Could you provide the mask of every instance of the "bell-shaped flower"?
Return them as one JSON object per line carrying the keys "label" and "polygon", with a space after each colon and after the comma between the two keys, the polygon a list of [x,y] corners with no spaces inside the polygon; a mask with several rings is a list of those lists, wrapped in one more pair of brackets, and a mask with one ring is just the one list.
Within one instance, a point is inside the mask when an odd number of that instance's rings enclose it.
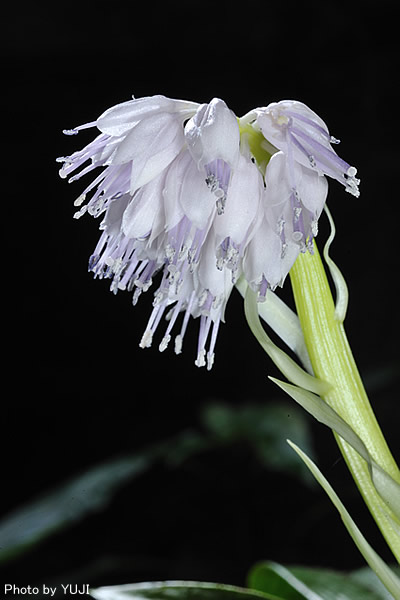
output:
{"label": "bell-shaped flower", "polygon": [[355,168],[339,157],[332,147],[332,144],[336,144],[340,141],[331,136],[325,123],[317,114],[300,101],[286,100],[269,104],[266,108],[255,109],[256,123],[267,140],[278,149],[283,151],[287,157],[289,176],[293,178],[293,166],[296,161],[306,167],[314,169],[317,173],[327,175],[337,180],[345,186],[345,190],[358,197],[359,193],[358,185],[359,181],[355,176],[357,172]]}
{"label": "bell-shaped flower", "polygon": [[207,175],[206,182],[217,198],[217,207],[219,214],[223,213],[226,200],[226,196],[232,170],[236,167],[239,156],[240,133],[237,119],[233,112],[229,109],[223,100],[215,98],[209,104],[201,104],[196,113],[187,123],[185,127],[185,138],[190,153],[199,169],[204,168]]}
{"label": "bell-shaped flower", "polygon": [[197,110],[198,104],[196,103],[173,99],[168,98],[162,95],[156,95],[151,97],[135,98],[129,101],[121,103],[105,111],[96,121],[96,125],[100,131],[112,137],[120,137],[127,133],[137,124],[152,115],[164,113],[177,114],[184,115],[184,119],[192,115]]}
{"label": "bell-shaped flower", "polygon": [[245,248],[254,232],[257,222],[260,218],[261,204],[264,186],[261,173],[250,159],[241,154],[236,168],[232,176],[227,203],[223,218],[215,218],[214,227],[217,247],[216,251],[218,259],[217,265],[220,270],[227,266],[232,272],[233,281],[237,280],[238,268]]}
{"label": "bell-shaped flower", "polygon": [[170,99],[163,96],[154,96],[125,102],[109,109],[94,122],[63,132],[71,136],[83,129],[96,126],[102,132],[96,139],[81,150],[66,158],[57,159],[65,164],[60,171],[60,177],[67,177],[88,161],[91,163],[68,180],[73,182],[97,167],[107,167],[84,191],[75,202],[75,206],[80,206],[85,202],[87,194],[97,185],[97,190],[87,205],[82,206],[75,216],[79,218],[87,210],[94,216],[101,214],[117,194],[126,193],[134,194],[135,191],[159,175],[174,159],[182,149],[185,143],[183,123],[196,112],[198,104]]}
{"label": "bell-shaped flower", "polygon": [[294,187],[288,177],[286,165],[286,158],[283,152],[277,152],[270,159],[266,169],[265,178],[266,187],[263,198],[263,214],[261,222],[247,248],[243,263],[244,276],[253,289],[259,291],[259,300],[263,300],[268,288],[274,290],[278,285],[282,286],[288,273],[300,251],[312,250],[312,241],[317,233],[317,223],[326,200],[328,186],[326,178],[298,163],[294,165],[296,187]]}
{"label": "bell-shaped flower", "polygon": [[198,169],[191,157],[190,153],[186,150],[177,157],[168,170],[164,190],[164,204],[166,212],[166,224],[167,229],[171,229],[185,216],[199,229],[204,229],[209,221],[212,214],[215,210],[215,200],[206,183],[204,173]]}
{"label": "bell-shaped flower", "polygon": [[293,241],[289,240],[283,245],[281,237],[271,225],[264,214],[257,228],[254,235],[246,249],[243,261],[243,273],[246,280],[252,289],[258,293],[258,301],[265,301],[268,289],[274,290],[278,285],[282,286],[289,271],[297,257],[300,251],[299,245]]}
{"label": "bell-shaped flower", "polygon": [[200,327],[197,352],[197,357],[195,363],[198,366],[205,366],[205,359],[206,355],[205,344],[212,324],[213,324],[209,349],[207,353],[207,366],[210,370],[214,361],[214,349],[218,330],[220,322],[224,320],[224,313],[226,305],[234,285],[232,278],[228,269],[222,269],[217,267],[215,250],[216,246],[215,231],[211,230],[208,235],[204,245],[201,260],[197,269],[194,273],[194,279],[199,300],[197,308],[197,314],[193,316],[200,316]]}
{"label": "bell-shaped flower", "polygon": [[300,250],[304,252],[306,248],[312,249],[312,241],[317,232],[317,224],[327,197],[328,185],[325,177],[310,169],[303,166],[299,163],[293,163],[293,181],[289,175],[287,168],[286,157],[283,152],[278,152],[271,157],[265,173],[266,193],[266,217],[281,239],[282,243],[282,252],[285,252],[288,242],[294,242],[298,245]]}
{"label": "bell-shaped flower", "polygon": [[239,150],[240,136],[237,118],[233,112],[229,109],[224,101],[215,97],[210,103],[200,105],[195,114],[187,123],[185,127],[185,136],[188,148],[192,156],[198,167],[204,167],[212,161],[218,158],[222,159],[232,168],[234,168],[239,156]]}

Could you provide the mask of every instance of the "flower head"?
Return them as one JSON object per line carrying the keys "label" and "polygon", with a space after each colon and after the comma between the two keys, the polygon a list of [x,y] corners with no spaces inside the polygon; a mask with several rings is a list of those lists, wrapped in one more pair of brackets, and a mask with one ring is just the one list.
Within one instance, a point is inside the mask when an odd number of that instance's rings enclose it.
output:
{"label": "flower head", "polygon": [[89,261],[89,269],[97,277],[111,279],[111,291],[126,290],[133,292],[133,305],[150,287],[158,273],[158,283],[149,320],[140,343],[140,347],[149,347],[162,317],[166,315],[168,322],[159,345],[160,352],[166,350],[175,328],[175,352],[180,353],[190,316],[200,320],[196,365],[212,367],[219,324],[223,319],[228,298],[239,277],[243,276],[263,301],[268,290],[282,284],[299,252],[312,251],[312,241],[317,232],[317,223],[327,197],[326,174],[338,180],[353,194],[358,194],[355,170],[337,156],[330,145],[335,142],[321,119],[303,104],[289,100],[257,109],[239,120],[221,99],[214,98],[210,103],[200,104],[158,96],[130,100],[109,109],[95,121],[65,132],[70,135],[94,126],[100,132],[92,142],[70,156],[58,159],[63,164],[59,175],[73,181],[100,167],[101,171],[75,201],[77,219],[87,212],[96,218],[102,215],[100,239]]}

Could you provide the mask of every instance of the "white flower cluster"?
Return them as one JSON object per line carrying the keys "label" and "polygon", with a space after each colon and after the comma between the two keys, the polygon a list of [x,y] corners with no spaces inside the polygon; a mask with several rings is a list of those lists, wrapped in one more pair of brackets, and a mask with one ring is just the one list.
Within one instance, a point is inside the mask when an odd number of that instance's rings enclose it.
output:
{"label": "white flower cluster", "polygon": [[[140,345],[149,348],[158,325],[167,308],[168,324],[159,346],[160,351],[166,350],[179,314],[183,313],[179,332],[175,339],[175,352],[180,354],[189,316],[201,318],[195,365],[212,367],[218,329],[230,294],[239,277],[243,276],[262,302],[268,290],[282,284],[299,252],[312,251],[312,241],[317,232],[317,223],[327,196],[327,175],[340,181],[350,193],[359,196],[356,170],[339,157],[331,146],[339,141],[331,137],[324,122],[304,104],[296,101],[283,101],[259,108],[238,119],[222,100],[215,98],[207,105],[171,99],[158,95],[128,101],[110,108],[94,122],[65,132],[70,135],[89,127],[97,127],[100,133],[91,143],[69,157],[57,159],[63,163],[60,174],[64,179],[81,167],[68,181],[76,180],[98,167],[103,168],[74,203],[79,207],[76,218],[87,212],[96,217],[104,215],[100,226],[102,234],[89,263],[89,269],[99,278],[111,278],[111,291],[126,290],[133,291],[133,304],[150,287],[156,274],[160,272],[158,288],[154,296],[153,309]],[[254,140],[258,140],[258,151],[253,153]]]}

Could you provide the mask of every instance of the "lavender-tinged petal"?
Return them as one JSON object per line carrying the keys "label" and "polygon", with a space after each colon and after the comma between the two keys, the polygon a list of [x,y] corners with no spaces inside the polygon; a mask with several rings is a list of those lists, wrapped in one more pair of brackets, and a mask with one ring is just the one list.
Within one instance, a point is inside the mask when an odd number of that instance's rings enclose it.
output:
{"label": "lavender-tinged petal", "polygon": [[302,204],[317,218],[320,216],[326,201],[328,190],[328,183],[326,178],[311,170],[301,166],[301,175],[298,182],[297,189],[298,189]]}
{"label": "lavender-tinged petal", "polygon": [[219,243],[228,236],[237,244],[241,244],[249,232],[249,230],[255,219],[259,209],[263,190],[263,183],[261,174],[254,164],[243,156],[240,156],[237,167],[233,174],[227,198],[224,214],[215,218],[214,229]]}
{"label": "lavender-tinged petal", "polygon": [[185,138],[190,152],[198,167],[202,168],[207,164],[214,160],[219,158],[228,163],[231,167],[235,167],[239,154],[240,133],[237,119],[233,112],[226,106],[225,102],[215,97],[209,104],[204,104],[199,107],[196,113],[187,123],[185,127]]}
{"label": "lavender-tinged petal", "polygon": [[118,199],[111,203],[109,207],[106,212],[105,216],[102,223],[102,228],[108,235],[116,237],[120,232],[122,223],[123,216],[127,206],[130,200],[130,194],[125,194]]}
{"label": "lavender-tinged petal", "polygon": [[228,163],[227,163],[222,159],[218,158],[218,159],[213,160],[205,165],[205,170],[206,174],[205,183],[214,196],[216,206],[218,215],[222,215],[224,213],[226,201],[232,170]]}
{"label": "lavender-tinged petal", "polygon": [[181,202],[179,200],[181,193],[182,184],[185,172],[189,167],[192,161],[189,152],[181,152],[169,166],[167,169],[165,183],[163,191],[166,231],[168,231],[177,225],[185,215]]}
{"label": "lavender-tinged petal", "polygon": [[197,168],[194,162],[191,160],[182,174],[182,184],[179,193],[179,202],[187,218],[199,229],[204,229],[209,221],[212,213],[215,209],[215,198],[208,187],[202,173]]}
{"label": "lavender-tinged petal", "polygon": [[[279,150],[284,151],[287,155],[306,167],[315,168],[319,173],[328,175],[336,179],[345,186],[346,190],[356,196],[359,195],[358,185],[360,181],[355,178],[356,169],[338,156],[331,146],[331,143],[339,143],[336,139],[330,136],[325,123],[312,111],[304,104],[293,101],[283,101],[278,103],[272,103],[267,108],[257,110],[257,123],[266,139],[273,143]],[[290,166],[289,171],[294,170]]]}
{"label": "lavender-tinged petal", "polygon": [[271,214],[275,217],[288,202],[293,191],[293,185],[295,185],[295,175],[293,172],[294,183],[289,181],[287,160],[285,154],[280,151],[273,155],[268,163],[265,175],[266,191],[264,198],[267,217]]}
{"label": "lavender-tinged petal", "polygon": [[265,292],[265,281],[268,285],[273,291],[278,285],[282,286],[285,279],[299,252],[299,246],[290,241],[283,243],[278,235],[264,218],[264,220],[246,249],[243,261],[243,271],[246,279],[253,289],[257,289],[262,297]]}
{"label": "lavender-tinged petal", "polygon": [[[152,231],[158,215],[163,216],[163,202],[162,193],[165,176],[162,174],[138,190],[127,207],[123,215],[122,222],[122,229],[125,235],[131,238],[144,238],[149,235]],[[163,228],[164,219],[161,219],[157,224],[157,234],[161,232]]]}
{"label": "lavender-tinged petal", "polygon": [[181,150],[184,140],[180,122],[175,116],[168,113],[162,113],[153,115],[142,121],[132,130],[128,134],[118,147],[113,160],[113,164],[122,164],[132,162],[131,193],[154,178],[171,163]]}
{"label": "lavender-tinged petal", "polygon": [[[266,220],[267,219],[263,219],[251,241],[248,245],[245,252],[243,260],[243,272],[246,280],[251,284],[255,282],[261,282],[269,263],[273,266],[279,265],[281,250],[281,242],[279,237],[273,230]],[[274,276],[271,279],[277,284],[280,279],[280,274],[278,277]]]}
{"label": "lavender-tinged petal", "polygon": [[197,269],[194,274],[197,282],[197,288],[200,294],[203,289],[209,290],[213,297],[229,296],[233,286],[230,273],[227,269],[219,270],[216,265],[216,251],[217,245],[214,232],[211,230],[208,235],[202,249],[201,258]]}
{"label": "lavender-tinged petal", "polygon": [[319,115],[312,110],[304,103],[294,100],[283,100],[278,102],[272,103],[266,108],[266,111],[271,113],[276,121],[281,116],[285,116],[293,119],[297,119],[307,123],[308,121],[313,123],[312,128],[314,134],[318,135],[318,131],[328,131],[328,128],[326,124],[319,116]]}
{"label": "lavender-tinged petal", "polygon": [[199,104],[180,100],[174,100],[161,95],[134,99],[117,105],[107,110],[98,118],[97,123],[98,128],[105,133],[114,136],[119,136],[125,134],[141,121],[151,115],[162,112],[177,112],[181,111],[185,114],[193,114],[196,110]]}
{"label": "lavender-tinged petal", "polygon": [[[346,173],[350,167],[348,163],[339,157],[330,146],[331,145],[322,144],[306,133],[299,128],[292,126],[290,129],[292,135],[298,136],[310,146],[310,152],[306,152],[305,156],[308,160],[309,155],[316,155],[328,163],[333,163],[339,171]],[[304,166],[308,166],[306,162]]]}
{"label": "lavender-tinged petal", "polygon": [[[322,136],[322,139],[327,140],[332,144],[332,137],[329,132],[325,124],[322,126],[313,119],[305,116],[299,112],[288,110],[286,110],[285,113],[287,116],[291,117],[309,125],[313,129],[309,130],[311,135],[315,134],[317,138]],[[338,140],[335,141],[338,143]]]}

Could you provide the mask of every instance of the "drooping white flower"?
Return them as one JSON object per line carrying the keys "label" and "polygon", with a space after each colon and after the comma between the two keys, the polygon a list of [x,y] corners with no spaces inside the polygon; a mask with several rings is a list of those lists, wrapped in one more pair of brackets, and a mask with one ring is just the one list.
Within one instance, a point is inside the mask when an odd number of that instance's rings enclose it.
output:
{"label": "drooping white flower", "polygon": [[150,287],[158,274],[158,283],[149,320],[140,342],[140,347],[149,347],[163,316],[169,321],[159,344],[160,351],[166,350],[175,330],[175,353],[180,354],[190,317],[199,318],[200,326],[195,365],[212,367],[218,330],[232,289],[242,275],[257,293],[260,301],[264,300],[267,290],[282,284],[299,252],[312,251],[312,241],[317,232],[317,223],[326,199],[327,189],[326,173],[344,183],[349,191],[356,192],[357,182],[352,169],[331,150],[326,125],[302,103],[283,102],[253,111],[246,118],[246,133],[242,121],[218,98],[205,105],[159,96],[131,100],[109,109],[95,121],[65,132],[69,135],[90,127],[97,127],[101,134],[81,150],[58,160],[64,163],[59,175],[73,181],[99,167],[101,171],[76,200],[76,219],[86,212],[96,217],[102,215],[100,239],[89,261],[89,269],[97,277],[111,279],[111,291],[126,290],[133,292],[133,305]]}
{"label": "drooping white flower", "polygon": [[132,193],[153,179],[170,164],[179,153],[184,145],[183,122],[195,113],[198,105],[194,103],[170,99],[163,96],[155,96],[129,101],[118,105],[106,111],[95,122],[70,130],[65,130],[66,134],[73,135],[86,128],[96,126],[102,133],[82,150],[66,158],[59,176],[66,177],[90,159],[91,163],[78,174],[70,178],[70,182],[78,179],[97,167],[108,166],[105,170],[88,186],[75,202],[76,207],[82,205],[88,192],[97,187],[96,192],[88,203],[75,216],[80,217],[87,209],[94,217],[101,214],[117,194]]}
{"label": "drooping white flower", "polygon": [[233,112],[228,108],[223,100],[215,98],[208,104],[202,104],[194,115],[185,126],[185,138],[191,155],[199,169],[204,168],[207,174],[206,182],[218,199],[217,204],[218,214],[222,214],[224,211],[228,186],[232,169],[236,166],[239,156],[239,150],[240,134],[237,119]]}
{"label": "drooping white flower", "polygon": [[292,187],[290,179],[286,176],[287,160],[283,152],[279,151],[271,157],[265,173],[267,210],[266,216],[272,227],[276,226],[278,234],[282,241],[282,251],[285,251],[286,244],[290,241],[297,243],[302,251],[307,243],[310,248],[313,238],[317,232],[317,223],[325,203],[328,189],[327,181],[325,177],[298,163],[293,164],[293,168],[296,186]]}
{"label": "drooping white flower", "polygon": [[243,268],[246,279],[253,289],[257,290],[263,299],[268,288],[274,290],[278,285],[282,286],[288,273],[299,253],[308,249],[312,252],[312,241],[317,233],[317,223],[326,200],[328,186],[326,178],[305,167],[298,163],[294,165],[296,180],[296,189],[292,188],[286,173],[286,157],[280,150],[270,157],[265,174],[264,211],[262,221],[247,249]]}
{"label": "drooping white flower", "polygon": [[294,171],[295,162],[309,168],[315,169],[317,173],[327,175],[337,180],[345,186],[346,191],[358,197],[359,193],[358,185],[360,181],[355,177],[357,170],[337,155],[331,144],[338,144],[339,140],[331,136],[325,123],[318,115],[301,102],[290,100],[270,103],[266,108],[255,109],[256,122],[266,139],[278,149],[285,153],[288,169],[288,176],[291,186],[296,188],[296,175]]}

